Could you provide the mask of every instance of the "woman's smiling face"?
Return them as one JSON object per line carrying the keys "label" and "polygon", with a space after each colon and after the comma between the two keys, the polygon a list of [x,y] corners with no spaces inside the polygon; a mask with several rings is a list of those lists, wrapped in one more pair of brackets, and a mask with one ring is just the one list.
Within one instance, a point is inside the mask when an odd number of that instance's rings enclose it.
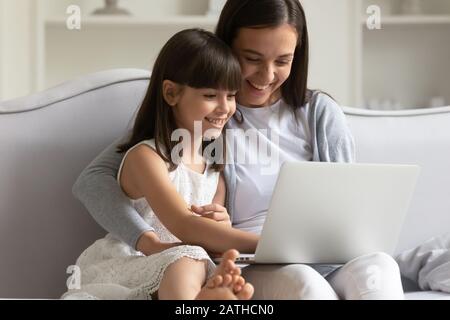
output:
{"label": "woman's smiling face", "polygon": [[241,66],[243,79],[242,86],[237,96],[237,102],[242,105],[249,107],[263,107],[271,105],[281,98],[281,86],[288,79],[291,72],[294,55],[297,46],[298,36],[296,29],[287,23],[273,28],[241,28],[238,33],[233,43],[233,51],[238,58]]}

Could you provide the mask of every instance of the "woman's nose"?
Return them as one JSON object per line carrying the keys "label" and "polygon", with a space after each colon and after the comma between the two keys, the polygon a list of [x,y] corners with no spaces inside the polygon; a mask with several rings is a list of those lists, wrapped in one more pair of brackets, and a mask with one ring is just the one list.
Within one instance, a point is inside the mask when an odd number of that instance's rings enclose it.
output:
{"label": "woman's nose", "polygon": [[262,83],[258,83],[261,85],[266,85],[270,84],[274,81],[275,77],[275,68],[270,64],[266,64],[262,66],[259,72],[261,78],[261,82],[264,82]]}

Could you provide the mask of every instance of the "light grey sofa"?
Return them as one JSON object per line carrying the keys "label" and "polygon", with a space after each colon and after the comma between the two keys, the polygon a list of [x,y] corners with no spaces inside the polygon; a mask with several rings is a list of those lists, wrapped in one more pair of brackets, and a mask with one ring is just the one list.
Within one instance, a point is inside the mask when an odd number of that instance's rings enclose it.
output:
{"label": "light grey sofa", "polygon": [[[149,80],[149,72],[144,70],[122,69],[96,73],[28,97],[0,103],[0,298],[58,298],[66,289],[67,267],[73,264],[83,249],[105,233],[71,194],[72,185],[80,173],[107,145],[124,134],[136,109],[142,100]],[[450,231],[450,197],[447,189],[450,183],[450,107],[400,112],[378,112],[344,108],[357,143],[357,157],[359,162],[404,163],[416,163],[422,165],[422,174],[399,243],[398,252],[416,246],[431,237]],[[415,288],[409,288],[416,291],[405,294],[408,299],[444,299],[450,296],[439,292],[420,292]]]}

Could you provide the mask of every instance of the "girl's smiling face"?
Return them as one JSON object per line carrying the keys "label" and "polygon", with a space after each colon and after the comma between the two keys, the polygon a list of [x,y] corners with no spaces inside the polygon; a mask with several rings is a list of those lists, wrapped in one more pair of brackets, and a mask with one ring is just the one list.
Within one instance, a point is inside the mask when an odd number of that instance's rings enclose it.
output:
{"label": "girl's smiling face", "polygon": [[[206,130],[208,134],[205,138],[209,139],[219,137],[227,121],[232,117],[236,110],[236,92],[232,91],[215,89],[203,88],[198,89],[187,86],[180,86],[172,82],[165,80],[166,100],[173,108],[174,117],[178,127],[186,129],[194,135],[194,126],[195,122],[201,122],[202,128],[202,135],[205,136]],[[174,91],[174,94],[169,93]]]}
{"label": "girl's smiling face", "polygon": [[272,28],[241,28],[238,33],[233,43],[233,50],[239,61],[242,70],[243,84],[237,96],[238,103],[248,107],[262,107],[271,105],[281,98],[281,86],[288,79],[291,72],[294,55],[298,40],[298,35],[296,29],[288,23]]}

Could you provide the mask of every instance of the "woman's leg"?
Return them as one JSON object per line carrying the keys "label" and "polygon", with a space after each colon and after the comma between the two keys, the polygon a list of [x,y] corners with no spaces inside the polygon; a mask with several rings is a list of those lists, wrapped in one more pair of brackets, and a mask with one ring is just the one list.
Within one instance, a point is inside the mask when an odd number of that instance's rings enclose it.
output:
{"label": "woman's leg", "polygon": [[328,280],[340,298],[348,300],[376,300],[380,299],[387,300],[399,300],[404,299],[404,295],[399,268],[397,264],[393,258],[385,253],[380,252],[366,255],[356,258],[343,266],[327,277]]}
{"label": "woman's leg", "polygon": [[252,283],[255,290],[253,299],[262,300],[337,300],[338,296],[328,282],[316,271],[307,265],[293,264],[291,265],[251,265],[242,269],[242,273],[246,280]]}

